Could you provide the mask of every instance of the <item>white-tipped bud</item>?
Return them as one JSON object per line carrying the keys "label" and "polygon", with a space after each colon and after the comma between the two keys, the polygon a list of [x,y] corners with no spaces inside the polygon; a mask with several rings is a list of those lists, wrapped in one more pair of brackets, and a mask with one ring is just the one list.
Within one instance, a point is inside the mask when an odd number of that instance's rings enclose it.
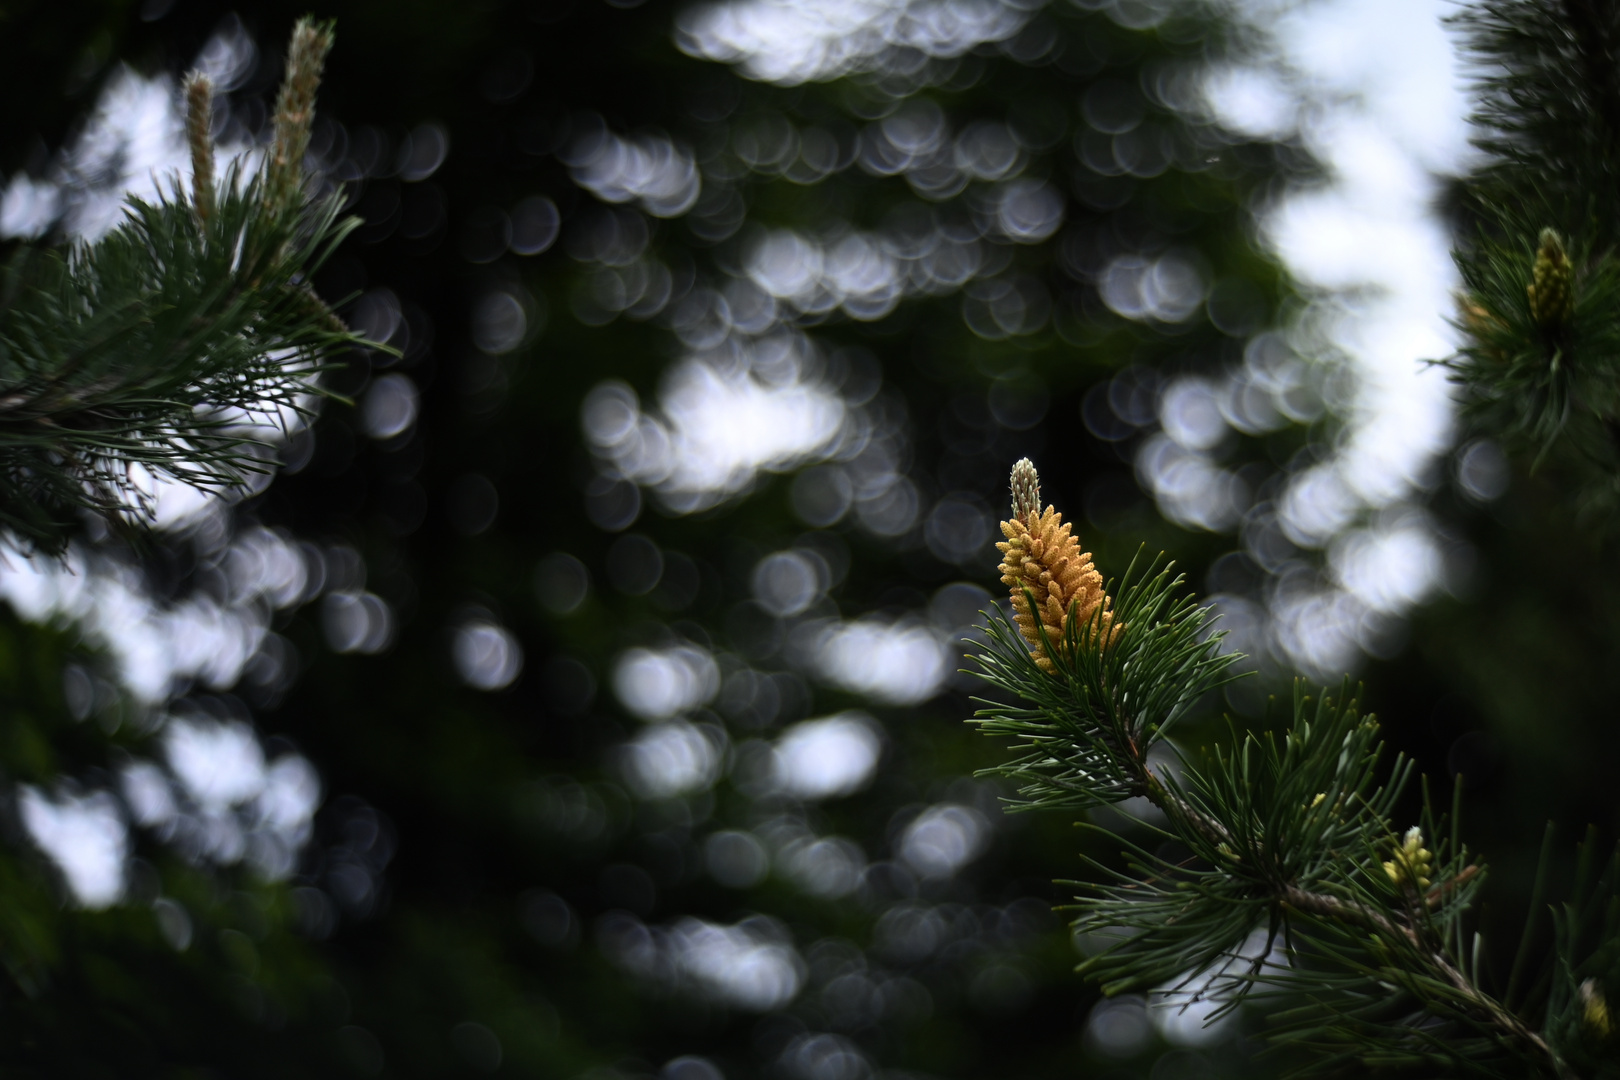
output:
{"label": "white-tipped bud", "polygon": [[303,160],[308,146],[314,117],[314,104],[326,57],[334,43],[331,23],[319,23],[306,15],[296,24],[289,47],[284,80],[279,93],[273,119],[275,135],[269,158],[269,197],[286,202],[301,201]]}
{"label": "white-tipped bud", "polygon": [[1030,459],[1026,457],[1016,462],[1012,468],[1010,482],[1012,497],[1013,518],[1027,523],[1030,518],[1040,513],[1040,489],[1038,472]]}

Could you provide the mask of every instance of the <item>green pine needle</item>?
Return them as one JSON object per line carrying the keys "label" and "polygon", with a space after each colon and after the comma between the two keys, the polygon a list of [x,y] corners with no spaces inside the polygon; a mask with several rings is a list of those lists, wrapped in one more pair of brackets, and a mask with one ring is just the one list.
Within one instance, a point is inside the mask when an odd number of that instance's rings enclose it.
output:
{"label": "green pine needle", "polygon": [[267,468],[261,426],[288,414],[306,417],[324,392],[320,381],[344,350],[363,340],[343,326],[308,288],[307,279],[358,222],[338,219],[338,196],[312,203],[268,201],[263,176],[232,170],[223,178],[213,212],[203,221],[178,190],[154,203],[131,199],[124,221],[103,239],[64,250],[23,248],[0,273],[0,526],[42,550],[60,550],[81,512],[97,513],[114,522],[137,520],[146,508],[132,473],[138,468],[205,489],[228,488]]}

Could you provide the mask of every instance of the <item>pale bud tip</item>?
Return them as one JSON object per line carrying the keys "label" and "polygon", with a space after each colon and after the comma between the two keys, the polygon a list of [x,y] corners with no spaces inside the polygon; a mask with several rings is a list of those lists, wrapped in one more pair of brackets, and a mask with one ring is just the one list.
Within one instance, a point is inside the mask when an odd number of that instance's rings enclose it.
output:
{"label": "pale bud tip", "polygon": [[1012,466],[1010,481],[1012,499],[1013,517],[1018,520],[1027,522],[1030,518],[1040,513],[1040,489],[1038,472],[1028,457],[1021,459]]}

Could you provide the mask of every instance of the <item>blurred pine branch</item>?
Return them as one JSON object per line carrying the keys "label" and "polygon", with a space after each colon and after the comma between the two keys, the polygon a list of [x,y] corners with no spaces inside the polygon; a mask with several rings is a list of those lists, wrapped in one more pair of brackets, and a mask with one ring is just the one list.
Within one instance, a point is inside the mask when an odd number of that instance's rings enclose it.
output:
{"label": "blurred pine branch", "polygon": [[1476,144],[1486,159],[1464,186],[1465,205],[1475,224],[1455,254],[1464,285],[1457,324],[1463,339],[1457,354],[1444,362],[1464,391],[1465,408],[1480,430],[1524,454],[1533,468],[1552,463],[1583,510],[1597,520],[1612,520],[1620,504],[1620,269],[1615,260],[1620,237],[1620,206],[1614,198],[1620,166],[1620,7],[1594,0],[1480,0],[1450,20],[1476,73]]}
{"label": "blurred pine branch", "polygon": [[234,161],[217,178],[210,135],[211,88],[205,76],[189,79],[185,92],[194,184],[188,198],[177,177],[168,193],[153,202],[131,199],[123,223],[95,243],[19,247],[0,271],[0,524],[28,547],[60,552],[84,512],[115,525],[137,523],[152,512],[154,483],[170,480],[214,490],[238,487],[272,466],[267,436],[308,415],[323,391],[320,378],[358,340],[308,286],[310,276],[358,222],[339,218],[341,196],[308,197],[302,166],[321,67],[332,40],[330,27],[305,19],[296,28],[275,120],[275,142],[257,171]]}

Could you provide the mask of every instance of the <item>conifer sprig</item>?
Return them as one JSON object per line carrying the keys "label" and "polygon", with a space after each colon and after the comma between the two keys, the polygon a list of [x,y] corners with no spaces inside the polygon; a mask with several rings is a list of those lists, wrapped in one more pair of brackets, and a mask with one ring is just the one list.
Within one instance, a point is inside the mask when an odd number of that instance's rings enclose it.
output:
{"label": "conifer sprig", "polygon": [[1222,633],[1211,633],[1210,612],[1179,593],[1183,580],[1158,558],[1139,570],[1135,559],[1116,587],[1108,587],[1053,506],[1039,512],[1039,477],[1028,458],[1019,461],[1012,471],[1013,517],[1003,523],[1001,578],[1011,591],[1012,615],[998,608],[987,613],[987,650],[976,658],[982,675],[1020,700],[1019,706],[985,700],[973,720],[986,734],[1011,736],[1024,755],[995,771],[1019,784],[1017,809],[1056,808],[1083,809],[1143,795],[1152,781],[1146,767],[1148,753],[1205,693],[1230,681],[1238,655],[1220,652]]}
{"label": "conifer sprig", "polygon": [[[1057,808],[1081,809],[1143,795],[1149,780],[1145,770],[1146,755],[1207,692],[1231,681],[1238,655],[1219,652],[1220,634],[1210,634],[1210,612],[1179,593],[1183,579],[1156,558],[1140,569],[1134,560],[1115,591],[1119,600],[1112,612],[1097,603],[1089,618],[1081,618],[1076,600],[1059,639],[1042,623],[1035,623],[1036,645],[1032,648],[1022,627],[1000,608],[987,612],[987,648],[977,659],[981,675],[1021,700],[1018,706],[981,699],[973,721],[985,734],[1010,736],[1025,755],[993,771],[1019,783],[1018,809]],[[1104,617],[1111,614],[1118,633],[1105,633]]]}
{"label": "conifer sprig", "polygon": [[346,348],[360,342],[310,289],[307,280],[358,222],[339,219],[339,195],[312,202],[303,193],[302,164],[320,66],[331,32],[304,20],[295,32],[273,154],[257,174],[233,165],[216,181],[208,129],[212,87],[201,77],[186,83],[187,133],[194,167],[190,198],[178,180],[157,201],[130,200],[124,222],[98,242],[61,248],[21,248],[0,273],[0,525],[33,547],[60,551],[81,512],[97,513],[115,525],[137,519],[149,509],[142,471],[205,488],[229,488],[268,468],[263,428],[309,412],[323,391],[320,380]]}
{"label": "conifer sprig", "polygon": [[[1172,988],[1217,1002],[1217,1017],[1248,1001],[1262,1005],[1273,1041],[1308,1054],[1309,1067],[1421,1065],[1493,1076],[1595,1077],[1609,1074],[1579,1065],[1615,1037],[1608,1004],[1620,969],[1620,871],[1577,889],[1575,902],[1554,919],[1560,945],[1552,967],[1534,984],[1554,991],[1516,995],[1531,928],[1505,995],[1489,991],[1471,913],[1485,880],[1484,866],[1461,843],[1455,804],[1447,820],[1434,815],[1425,785],[1417,824],[1397,825],[1414,769],[1400,756],[1385,765],[1377,722],[1361,713],[1347,683],[1337,696],[1310,699],[1296,683],[1289,721],[1280,732],[1251,735],[1188,755],[1165,737],[1210,690],[1230,680],[1235,654],[1223,653],[1209,616],[1155,560],[1139,575],[1134,564],[1115,591],[1114,634],[1106,634],[1102,603],[1082,619],[1078,592],[1056,641],[1044,619],[1034,621],[1035,641],[1001,608],[989,612],[979,673],[1011,700],[983,701],[973,720],[986,734],[1010,737],[1019,756],[992,771],[1018,784],[1011,809],[1087,810],[1141,797],[1163,813],[1144,844],[1091,824],[1120,848],[1122,864],[1087,858],[1094,879],[1077,883],[1074,928],[1088,940],[1109,942],[1080,965],[1107,993]],[[1014,474],[1015,508],[1032,510],[1033,466]],[[1024,578],[1015,576],[1011,587],[1026,590],[1031,610],[1036,599]]]}

